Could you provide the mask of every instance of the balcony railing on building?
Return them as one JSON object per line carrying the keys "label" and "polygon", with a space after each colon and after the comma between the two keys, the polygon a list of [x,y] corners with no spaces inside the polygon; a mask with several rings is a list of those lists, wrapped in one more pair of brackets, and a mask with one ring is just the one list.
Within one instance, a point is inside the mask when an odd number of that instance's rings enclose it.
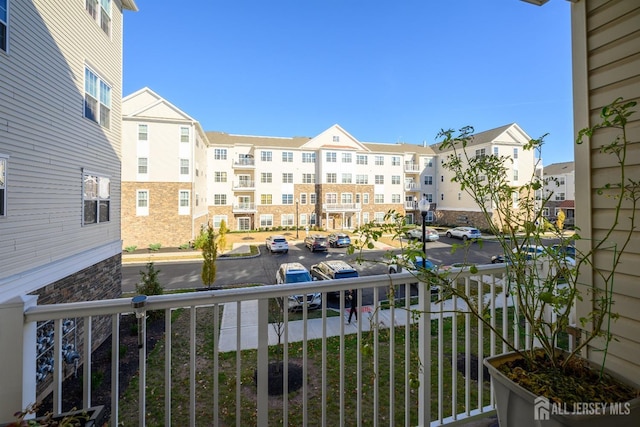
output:
{"label": "balcony railing on building", "polygon": [[404,169],[405,173],[420,173],[421,171],[420,165],[418,163],[410,162],[405,162],[404,165]]}
{"label": "balcony railing on building", "polygon": [[233,190],[247,191],[254,190],[255,190],[255,181],[251,180],[247,181],[233,181],[232,186]]}
{"label": "balcony railing on building", "polygon": [[[440,297],[439,290],[416,282],[416,277],[406,273],[350,279],[205,291],[149,297],[141,304],[131,298],[38,306],[35,295],[0,305],[0,319],[7,330],[2,342],[12,345],[0,347],[5,372],[17,372],[24,380],[3,383],[5,400],[0,401],[0,415],[5,417],[35,400],[36,356],[35,351],[38,323],[53,323],[53,412],[62,412],[62,376],[64,327],[66,319],[76,319],[83,324],[83,342],[91,342],[91,324],[97,316],[109,318],[112,326],[111,377],[110,426],[125,421],[130,425],[273,425],[307,425],[311,418],[320,425],[341,425],[348,423],[380,425],[443,425],[490,415],[495,411],[491,388],[481,362],[484,357],[506,351],[506,347],[488,328],[479,326],[461,299]],[[483,303],[494,327],[512,331],[516,347],[523,332],[511,297],[505,291],[505,265],[479,266],[475,273],[459,269],[449,269],[451,282]],[[139,359],[137,389],[126,399],[119,398],[120,324],[125,315],[133,318],[138,327]],[[269,398],[270,361],[301,368],[300,390],[289,392],[288,370],[284,369],[283,393],[276,398]],[[294,295],[309,295],[321,292],[323,304],[313,317],[304,305],[299,320],[291,320],[294,315],[285,310],[274,310]],[[147,355],[146,318],[152,312],[164,314],[165,339],[153,354]],[[96,404],[92,399],[92,354],[79,348],[84,391],[82,401],[75,402],[77,407],[89,407]],[[358,288],[358,319],[346,325],[347,303],[344,291]],[[326,300],[336,294],[339,310],[327,309]],[[406,289],[414,289],[412,298],[403,298]],[[181,338],[188,343],[171,346]]]}
{"label": "balcony railing on building", "polygon": [[232,209],[233,213],[240,213],[244,212],[249,213],[253,213],[257,212],[256,204],[252,202],[248,202],[244,203],[239,203],[233,204]]}
{"label": "balcony railing on building", "polygon": [[405,191],[418,191],[420,188],[418,184],[414,182],[408,182],[404,184]]}
{"label": "balcony railing on building", "polygon": [[323,212],[357,212],[361,211],[361,203],[326,203],[322,205]]}
{"label": "balcony railing on building", "polygon": [[251,158],[242,158],[244,159],[239,159],[234,161],[233,166],[233,168],[240,169],[251,169],[255,168],[255,159]]}

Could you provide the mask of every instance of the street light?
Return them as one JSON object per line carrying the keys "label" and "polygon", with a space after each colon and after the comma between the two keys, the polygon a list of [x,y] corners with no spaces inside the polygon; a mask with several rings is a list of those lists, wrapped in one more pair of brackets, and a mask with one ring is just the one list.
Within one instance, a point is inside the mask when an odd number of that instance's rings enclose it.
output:
{"label": "street light", "polygon": [[298,211],[298,207],[299,203],[297,198],[296,200],[296,236],[296,240],[300,239],[299,238],[299,222],[298,224],[299,218]]}
{"label": "street light", "polygon": [[418,208],[421,214],[422,218],[422,240],[423,262],[423,269],[426,269],[426,217],[427,213],[430,209],[430,204],[424,196],[418,203]]}

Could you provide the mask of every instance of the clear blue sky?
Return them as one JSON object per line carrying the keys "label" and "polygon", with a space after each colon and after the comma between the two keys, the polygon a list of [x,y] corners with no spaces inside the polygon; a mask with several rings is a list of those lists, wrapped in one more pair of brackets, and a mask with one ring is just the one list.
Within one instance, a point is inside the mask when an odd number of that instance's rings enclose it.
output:
{"label": "clear blue sky", "polygon": [[471,125],[478,132],[515,122],[533,139],[549,132],[542,155],[544,165],[573,160],[570,3],[563,0],[552,0],[541,8],[518,0],[268,0],[187,0],[183,2],[164,0],[135,0],[140,12],[125,12],[124,57],[124,96],[147,86],[198,121],[206,131],[269,136],[315,136],[336,123],[362,142],[434,143],[438,130]]}

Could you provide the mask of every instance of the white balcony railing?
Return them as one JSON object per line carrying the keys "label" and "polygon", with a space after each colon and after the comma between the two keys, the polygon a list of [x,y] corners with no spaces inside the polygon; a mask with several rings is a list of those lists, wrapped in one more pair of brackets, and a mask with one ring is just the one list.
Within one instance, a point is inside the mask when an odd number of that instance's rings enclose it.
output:
{"label": "white balcony railing", "polygon": [[404,171],[410,173],[420,173],[421,169],[419,164],[418,163],[410,162],[405,162],[404,165]]}
{"label": "white balcony railing", "polygon": [[256,212],[256,204],[252,202],[247,202],[245,203],[237,203],[232,206],[232,210],[234,213],[241,212]]}
{"label": "white balcony railing", "polygon": [[233,181],[232,186],[233,190],[254,190],[255,188],[255,181],[251,180],[245,180],[241,181]]}
{"label": "white balcony railing", "polygon": [[323,212],[355,212],[361,210],[361,203],[326,203],[322,205]]}
{"label": "white balcony railing", "polygon": [[255,159],[251,158],[245,158],[234,161],[233,166],[233,168],[242,169],[251,169],[255,168]]}
{"label": "white balcony railing", "polygon": [[[276,401],[281,403],[281,424],[306,424],[311,413],[318,425],[344,425],[346,414],[356,414],[358,424],[389,425],[389,420],[408,425],[439,425],[491,415],[494,410],[489,383],[472,379],[483,378],[482,358],[507,350],[488,329],[477,326],[461,300],[455,299],[434,302],[431,289],[419,283],[416,298],[396,300],[396,305],[384,303],[416,279],[407,272],[401,274],[372,276],[339,280],[206,291],[148,297],[143,306],[134,310],[132,298],[37,306],[31,297],[0,306],[0,320],[7,334],[0,338],[1,372],[16,373],[23,381],[3,381],[0,403],[0,422],[28,403],[35,401],[35,345],[37,322],[54,321],[54,337],[62,337],[63,319],[76,318],[84,323],[84,340],[91,343],[91,322],[97,316],[109,316],[112,324],[111,395],[111,426],[122,420],[119,388],[119,327],[121,316],[138,314],[140,339],[137,400],[133,406],[137,412],[137,422],[130,419],[124,424],[187,425],[240,425],[250,424],[266,426]],[[494,327],[517,331],[517,322],[509,323],[514,314],[503,315],[503,309],[512,302],[504,290],[505,265],[479,266],[477,273],[452,269],[449,277],[469,295],[481,295]],[[289,321],[290,314],[284,311],[279,338],[270,311],[270,299],[321,292],[323,301],[333,292],[339,293],[340,314],[334,317],[324,303],[318,318],[311,319],[305,307],[301,320]],[[302,389],[289,396],[285,374],[284,391],[279,400],[269,401],[267,381],[271,350],[280,340],[284,366],[294,359],[302,368]],[[162,351],[151,360],[146,356],[146,312],[156,310],[164,311],[165,338]],[[345,324],[346,303],[343,290],[373,288],[371,300],[364,306],[359,291],[359,316],[354,324]],[[54,339],[53,412],[60,412],[62,393],[62,339]],[[84,385],[83,402],[77,402],[77,407],[92,407],[91,353],[85,352],[81,356]],[[172,313],[188,316],[188,344],[173,348]],[[177,372],[171,361],[177,351],[189,353],[178,371],[189,370],[188,381],[171,381]],[[162,386],[152,388],[146,383],[151,363],[158,364],[160,358]],[[197,316],[205,309],[214,310],[210,323],[198,329]],[[202,346],[212,342],[210,364],[203,363]],[[257,374],[255,385],[245,377],[254,367]],[[235,365],[231,375],[222,371],[227,364]],[[252,357],[237,349],[256,349]],[[319,357],[310,357],[310,348],[320,353]],[[355,383],[347,390],[345,376]],[[228,352],[236,353],[230,358],[220,359]],[[202,377],[212,378],[205,388]],[[251,393],[256,400],[247,400],[244,396]],[[461,366],[464,378],[456,375]],[[182,405],[171,404],[179,397]],[[517,344],[519,332],[513,337]]]}

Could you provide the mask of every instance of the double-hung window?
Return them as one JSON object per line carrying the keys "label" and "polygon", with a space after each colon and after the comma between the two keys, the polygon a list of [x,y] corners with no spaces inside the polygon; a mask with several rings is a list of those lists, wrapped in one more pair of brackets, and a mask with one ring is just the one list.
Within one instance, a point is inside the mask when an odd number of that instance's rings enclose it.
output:
{"label": "double-hung window", "polygon": [[96,224],[110,221],[110,178],[93,173],[83,171],[83,225]]}
{"label": "double-hung window", "polygon": [[186,215],[190,214],[190,191],[188,190],[180,190],[179,193],[179,215]]}
{"label": "double-hung window", "polygon": [[282,162],[293,162],[293,152],[282,152]]}
{"label": "double-hung window", "polygon": [[85,7],[87,11],[90,15],[100,26],[104,32],[108,35],[110,35],[111,27],[111,0],[85,0]]}
{"label": "double-hung window", "polygon": [[8,36],[8,0],[0,0],[0,50],[7,52],[8,48],[7,38]]}
{"label": "double-hung window", "polygon": [[188,127],[180,127],[180,142],[183,143],[189,143],[190,141],[190,128]]}
{"label": "double-hung window", "polygon": [[137,194],[136,215],[139,216],[149,216],[149,194],[148,190],[137,190]]}
{"label": "double-hung window", "polygon": [[85,91],[84,114],[85,117],[98,123],[103,127],[110,128],[111,98],[111,87],[101,79],[98,75],[88,68],[85,68]]}
{"label": "double-hung window", "polygon": [[148,174],[148,158],[146,157],[138,157],[138,174],[143,175]]}
{"label": "double-hung window", "polygon": [[180,174],[183,175],[189,175],[189,159],[180,159]]}
{"label": "double-hung window", "polygon": [[214,159],[217,160],[227,160],[227,150],[225,149],[216,149],[218,148],[214,149]]}

